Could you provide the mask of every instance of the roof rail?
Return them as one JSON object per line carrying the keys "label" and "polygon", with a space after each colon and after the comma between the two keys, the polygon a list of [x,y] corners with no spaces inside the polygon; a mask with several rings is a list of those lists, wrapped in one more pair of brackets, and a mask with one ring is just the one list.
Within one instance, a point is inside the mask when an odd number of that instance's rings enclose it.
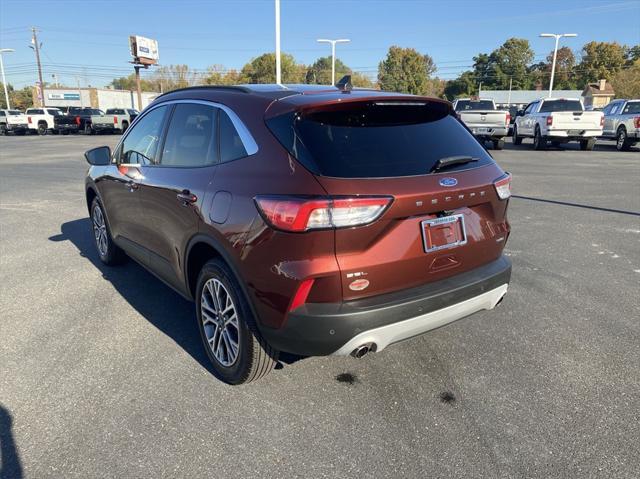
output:
{"label": "roof rail", "polygon": [[169,91],[162,94],[155,98],[160,98],[169,94],[179,92],[193,90],[208,90],[212,89],[217,90],[223,90],[246,93],[252,93],[252,90],[249,88],[241,86],[223,85],[200,85],[196,86],[191,86],[174,90]]}

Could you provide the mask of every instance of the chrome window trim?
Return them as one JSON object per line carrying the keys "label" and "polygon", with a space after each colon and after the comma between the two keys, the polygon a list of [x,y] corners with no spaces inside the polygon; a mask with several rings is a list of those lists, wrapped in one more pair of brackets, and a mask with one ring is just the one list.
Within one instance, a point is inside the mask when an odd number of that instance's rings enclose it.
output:
{"label": "chrome window trim", "polygon": [[116,162],[115,154],[119,151],[121,145],[136,125],[140,121],[150,112],[162,106],[167,106],[177,104],[201,104],[217,108],[225,112],[231,120],[243,144],[248,156],[256,154],[259,150],[257,143],[246,126],[236,113],[229,107],[220,103],[205,100],[185,99],[178,99],[160,102],[149,107],[139,114],[136,117],[128,129],[127,134],[122,137],[115,147],[112,162]]}

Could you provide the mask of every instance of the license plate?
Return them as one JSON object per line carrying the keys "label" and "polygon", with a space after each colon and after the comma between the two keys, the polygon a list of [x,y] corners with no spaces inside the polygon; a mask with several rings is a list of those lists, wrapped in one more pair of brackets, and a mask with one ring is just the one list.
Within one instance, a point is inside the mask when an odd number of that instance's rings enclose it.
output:
{"label": "license plate", "polygon": [[488,128],[476,128],[471,130],[474,134],[478,134],[487,133],[491,130]]}
{"label": "license plate", "polygon": [[421,222],[422,233],[424,249],[427,253],[455,247],[466,244],[467,240],[463,214],[459,214],[427,220]]}
{"label": "license plate", "polygon": [[580,136],[582,131],[583,130],[568,130],[568,135],[571,136]]}

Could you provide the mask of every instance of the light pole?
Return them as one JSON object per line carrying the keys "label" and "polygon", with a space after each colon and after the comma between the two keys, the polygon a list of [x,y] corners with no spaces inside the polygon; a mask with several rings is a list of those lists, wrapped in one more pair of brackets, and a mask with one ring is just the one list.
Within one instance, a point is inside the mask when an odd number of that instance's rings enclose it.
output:
{"label": "light pole", "polygon": [[275,51],[276,61],[276,84],[281,85],[281,58],[280,31],[280,0],[275,0],[275,45],[276,53]]}
{"label": "light pole", "polygon": [[552,69],[549,88],[549,92],[548,97],[551,97],[555,72],[556,59],[557,55],[559,40],[562,37],[577,37],[577,34],[573,33],[556,34],[546,33],[542,33],[538,36],[543,37],[550,37],[555,38],[555,45],[552,64]]}
{"label": "light pole", "polygon": [[4,91],[6,101],[7,109],[10,109],[10,103],[7,86],[5,75],[3,62],[2,55],[5,53],[10,53],[15,51],[14,49],[4,48],[5,49],[0,49],[0,68],[1,72]]}
{"label": "light pole", "polygon": [[331,43],[332,59],[332,77],[331,75],[332,80],[331,84],[335,86],[335,51],[337,43],[346,43],[350,42],[350,39],[337,39],[333,40],[329,39],[317,39],[317,42],[324,43]]}

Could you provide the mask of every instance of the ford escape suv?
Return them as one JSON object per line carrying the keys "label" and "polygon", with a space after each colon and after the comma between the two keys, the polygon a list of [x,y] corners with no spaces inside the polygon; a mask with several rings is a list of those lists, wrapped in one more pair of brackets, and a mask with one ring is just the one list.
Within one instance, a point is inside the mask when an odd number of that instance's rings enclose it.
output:
{"label": "ford escape suv", "polygon": [[457,118],[448,102],[432,98],[354,89],[343,83],[338,87],[260,85],[231,87],[193,87],[161,95],[137,117],[113,152],[106,146],[87,151],[86,197],[99,258],[108,265],[119,263],[126,255],[136,260],[168,285],[196,303],[197,325],[216,376],[233,385],[261,378],[275,366],[280,351],[300,355],[352,355],[358,357],[480,311],[494,308],[506,293],[512,265],[502,254],[510,229],[506,216],[511,180]]}

